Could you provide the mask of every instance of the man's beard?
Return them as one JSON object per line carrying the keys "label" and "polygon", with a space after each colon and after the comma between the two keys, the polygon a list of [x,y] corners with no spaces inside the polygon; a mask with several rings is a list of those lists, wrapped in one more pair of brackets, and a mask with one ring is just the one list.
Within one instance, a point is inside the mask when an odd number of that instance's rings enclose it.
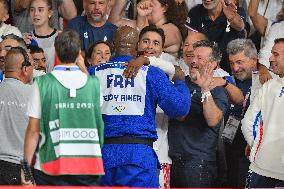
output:
{"label": "man's beard", "polygon": [[214,9],[217,5],[218,3],[218,1],[216,0],[211,4],[209,5],[204,5],[206,4],[202,3],[205,9],[210,10]]}
{"label": "man's beard", "polygon": [[197,75],[195,74],[189,74],[189,76],[192,81],[196,81],[197,79]]}
{"label": "man's beard", "polygon": [[97,16],[93,16],[91,15],[90,17],[93,21],[98,22],[100,22],[106,20],[106,15]]}

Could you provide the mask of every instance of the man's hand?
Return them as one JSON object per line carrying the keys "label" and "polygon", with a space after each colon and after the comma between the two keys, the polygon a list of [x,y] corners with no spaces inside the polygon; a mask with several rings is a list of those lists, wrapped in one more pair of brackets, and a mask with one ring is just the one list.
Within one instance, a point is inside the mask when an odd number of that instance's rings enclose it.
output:
{"label": "man's hand", "polygon": [[24,173],[22,169],[21,170],[21,174],[20,172],[21,176],[21,184],[24,186],[33,186],[32,182],[30,181],[32,180],[26,181],[25,178]]}
{"label": "man's hand", "polygon": [[229,21],[231,21],[235,18],[233,17],[236,17],[238,13],[237,12],[237,8],[235,4],[231,1],[230,2],[230,3],[226,5],[227,4],[223,1],[225,0],[221,0],[221,1],[223,8],[223,12],[226,17]]}
{"label": "man's hand", "polygon": [[185,80],[185,75],[181,68],[179,66],[175,66],[175,73],[172,80],[174,81],[181,80]]}
{"label": "man's hand", "polygon": [[211,90],[218,86],[224,86],[226,84],[226,80],[221,77],[214,77],[212,80],[212,81],[209,87],[210,87],[210,91]]}
{"label": "man's hand", "polygon": [[31,44],[32,37],[32,33],[24,33],[23,36],[23,38],[26,44],[29,45]]}
{"label": "man's hand", "polygon": [[259,64],[259,79],[261,84],[263,84],[267,81],[271,79],[272,79],[272,77],[269,72],[266,66],[265,66],[261,64]]}
{"label": "man's hand", "polygon": [[150,63],[147,57],[141,56],[139,56],[139,57],[135,59],[128,62],[128,64],[124,64],[128,66],[127,67],[124,71],[122,75],[126,78],[131,78],[136,76],[140,68],[145,64],[149,65],[148,64]]}
{"label": "man's hand", "polygon": [[213,71],[216,65],[209,62],[203,67],[203,68],[200,73],[198,71],[197,75],[197,79],[195,81],[196,84],[201,87],[201,90],[205,92],[206,91],[210,91],[210,86],[213,80]]}
{"label": "man's hand", "polygon": [[139,16],[144,17],[151,14],[152,13],[153,5],[151,0],[143,0],[139,2],[137,6],[137,12]]}

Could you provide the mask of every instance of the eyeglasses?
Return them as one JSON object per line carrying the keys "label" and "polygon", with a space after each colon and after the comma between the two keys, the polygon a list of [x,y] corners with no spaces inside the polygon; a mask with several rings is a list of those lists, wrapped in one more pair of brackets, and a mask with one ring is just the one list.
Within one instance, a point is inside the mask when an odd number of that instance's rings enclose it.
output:
{"label": "eyeglasses", "polygon": [[25,49],[19,46],[16,47],[11,47],[10,51],[11,50],[15,50],[20,52],[24,58],[24,61],[22,63],[22,67],[27,66],[25,67],[32,66],[31,62],[29,61],[29,57]]}

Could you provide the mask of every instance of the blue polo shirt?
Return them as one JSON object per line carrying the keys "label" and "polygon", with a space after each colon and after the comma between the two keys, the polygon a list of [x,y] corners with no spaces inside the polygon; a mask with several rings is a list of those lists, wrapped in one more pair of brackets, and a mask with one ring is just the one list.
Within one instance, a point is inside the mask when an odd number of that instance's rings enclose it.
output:
{"label": "blue polo shirt", "polygon": [[[202,4],[199,4],[191,9],[188,14],[187,20],[185,24],[186,27],[191,30],[195,30],[202,33],[206,35],[210,41],[213,41],[217,42],[223,53],[223,56],[222,60],[220,64],[221,68],[222,68],[228,72],[231,73],[230,67],[228,61],[227,62],[226,47],[227,45],[231,40],[239,38],[245,38],[245,30],[241,31],[238,31],[229,26],[229,27],[227,25],[227,19],[223,12],[213,21],[209,18],[208,14],[208,10],[204,8]],[[244,9],[238,6],[237,11],[238,13],[245,23],[246,18],[246,14]]]}
{"label": "blue polo shirt", "polygon": [[82,48],[84,51],[87,50],[90,45],[95,42],[101,40],[107,41],[110,43],[114,42],[113,41],[114,35],[117,29],[117,26],[109,22],[106,22],[103,26],[99,27],[94,27],[88,23],[86,16],[78,16],[69,21],[68,26],[68,28],[72,29],[79,33],[82,44]]}

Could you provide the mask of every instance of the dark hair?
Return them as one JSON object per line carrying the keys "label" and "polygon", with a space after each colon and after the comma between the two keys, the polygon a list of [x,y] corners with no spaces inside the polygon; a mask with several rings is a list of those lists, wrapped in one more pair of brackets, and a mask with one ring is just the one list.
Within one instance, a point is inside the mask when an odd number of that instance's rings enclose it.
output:
{"label": "dark hair", "polygon": [[18,42],[19,43],[19,47],[20,46],[26,50],[27,50],[27,46],[23,38],[20,37],[14,34],[7,34],[9,35],[1,36],[2,40],[11,39],[12,39]]}
{"label": "dark hair", "polygon": [[166,23],[171,23],[175,25],[180,29],[184,24],[182,19],[180,17],[177,5],[175,1],[176,0],[158,0],[161,4],[162,6],[166,6],[167,8],[166,13],[165,11]]}
{"label": "dark hair", "polygon": [[30,49],[30,53],[32,54],[37,53],[44,53],[44,50],[38,46],[32,46],[28,49]]}
{"label": "dark hair", "polygon": [[284,38],[276,38],[274,41],[275,44],[282,43],[284,43]]}
{"label": "dark hair", "polygon": [[59,59],[62,63],[73,63],[76,61],[76,57],[77,58],[81,48],[81,43],[79,34],[75,31],[70,29],[65,29],[55,37],[55,50],[57,55]]}
{"label": "dark hair", "polygon": [[8,13],[9,10],[9,5],[7,0],[0,0],[0,3],[2,3],[4,8]]}
{"label": "dark hair", "polygon": [[139,35],[139,41],[140,41],[143,35],[148,32],[154,32],[160,35],[162,39],[162,46],[164,46],[165,40],[165,35],[163,29],[160,28],[155,25],[151,25],[144,27],[141,31]]}
{"label": "dark hair", "polygon": [[111,54],[113,54],[113,47],[109,42],[101,40],[97,41],[96,42],[91,44],[87,50],[86,53],[85,57],[87,58],[91,58],[93,51],[96,46],[100,44],[104,44],[108,46],[110,50]]}
{"label": "dark hair", "polygon": [[216,42],[212,42],[207,40],[200,40],[202,41],[198,41],[193,44],[193,48],[195,49],[199,47],[207,47],[212,49],[212,52],[209,58],[212,61],[217,61],[219,63],[221,61],[222,57],[222,53]]}

